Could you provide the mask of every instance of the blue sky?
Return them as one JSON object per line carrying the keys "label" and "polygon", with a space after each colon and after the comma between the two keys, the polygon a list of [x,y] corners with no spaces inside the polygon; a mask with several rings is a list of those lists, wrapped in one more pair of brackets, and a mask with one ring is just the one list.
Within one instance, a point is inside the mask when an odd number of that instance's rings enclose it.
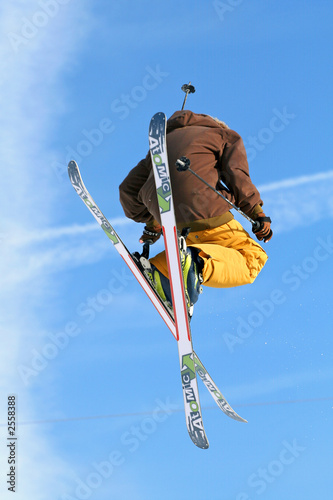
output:
{"label": "blue sky", "polygon": [[[332,490],[331,457],[332,419],[332,314],[331,310],[333,253],[333,172],[331,163],[332,81],[330,58],[332,6],[329,1],[307,2],[214,1],[125,2],[46,0],[3,2],[0,7],[1,50],[1,193],[3,210],[0,221],[1,255],[1,391],[0,498],[11,498],[7,488],[7,394],[18,395],[17,500],[128,499],[160,500],[181,497],[238,500],[329,497]],[[205,427],[210,443],[209,451],[198,450],[190,441],[185,427],[176,343],[149,302],[70,185],[66,170],[68,159],[77,159],[87,188],[132,251],[137,250],[142,227],[125,219],[118,198],[118,185],[134,165],[147,153],[149,118],[159,110],[169,116],[182,105],[181,85],[191,80],[197,91],[188,98],[188,109],[217,116],[242,135],[247,148],[252,179],[260,188],[266,213],[272,217],[274,237],[265,247],[270,259],[254,285],[226,290],[205,289],[196,309],[192,324],[193,346],[227,399],[249,423],[240,425],[221,413],[203,386],[199,384]]]}

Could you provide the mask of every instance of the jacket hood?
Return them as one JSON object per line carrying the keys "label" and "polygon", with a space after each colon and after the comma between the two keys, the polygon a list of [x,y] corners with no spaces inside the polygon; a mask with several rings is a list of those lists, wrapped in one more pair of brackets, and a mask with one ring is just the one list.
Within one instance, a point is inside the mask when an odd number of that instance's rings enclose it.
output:
{"label": "jacket hood", "polygon": [[168,119],[167,124],[167,132],[170,132],[175,129],[190,126],[201,126],[213,128],[221,128],[221,125],[217,122],[211,116],[203,114],[196,114],[189,110],[180,110],[182,111],[177,111]]}

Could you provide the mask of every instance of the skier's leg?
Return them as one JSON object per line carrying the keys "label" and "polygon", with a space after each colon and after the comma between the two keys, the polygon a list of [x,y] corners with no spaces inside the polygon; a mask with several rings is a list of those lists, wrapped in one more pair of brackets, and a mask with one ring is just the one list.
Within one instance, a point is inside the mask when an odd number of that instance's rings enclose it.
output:
{"label": "skier's leg", "polygon": [[[202,290],[201,284],[203,279],[201,273],[204,263],[202,259],[198,256],[199,250],[193,247],[187,247],[187,250],[181,252],[181,262],[186,294],[189,307],[196,303]],[[162,252],[149,260],[152,268],[156,289],[161,296],[160,288],[162,287],[165,295],[168,301],[171,294],[165,252]]]}
{"label": "skier's leg", "polygon": [[259,244],[253,240],[237,220],[233,220],[228,223],[216,228],[196,233],[190,233],[187,243],[200,249],[199,256],[204,259],[203,276],[203,285],[213,287],[221,288],[232,287],[252,283],[260,272],[267,260],[267,255]]}
{"label": "skier's leg", "polygon": [[[199,256],[203,261],[203,267],[201,271],[203,278],[203,285],[213,287],[222,288],[238,286],[253,282],[264,265],[267,259],[267,255],[258,243],[253,240],[250,236],[236,220],[233,220],[228,223],[220,227],[197,232],[191,232],[187,239],[187,244],[199,250]],[[164,251],[150,260],[164,276],[168,276],[167,266]]]}

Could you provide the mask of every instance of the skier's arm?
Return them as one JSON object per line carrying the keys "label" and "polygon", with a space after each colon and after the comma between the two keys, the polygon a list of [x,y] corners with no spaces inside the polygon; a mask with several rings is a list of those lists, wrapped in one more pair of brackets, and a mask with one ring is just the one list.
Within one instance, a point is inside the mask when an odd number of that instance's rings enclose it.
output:
{"label": "skier's arm", "polygon": [[137,166],[132,169],[119,187],[120,198],[120,202],[127,217],[137,222],[141,222],[149,224],[153,221],[153,217],[142,202],[139,195],[141,189],[147,180],[151,171],[149,167],[149,154],[147,157],[140,161]]}
{"label": "skier's arm", "polygon": [[262,210],[263,202],[258,191],[252,182],[249,174],[249,170],[245,147],[241,138],[236,132],[230,131],[231,136],[223,151],[219,164],[219,171],[220,177],[224,184],[229,188],[233,195],[235,200],[235,204],[249,216],[257,216]]}
{"label": "skier's arm", "polygon": [[272,237],[271,223],[270,218],[265,216],[262,208],[263,202],[258,191],[252,182],[249,174],[249,170],[245,148],[241,138],[235,131],[230,131],[230,140],[224,149],[220,163],[220,178],[230,190],[234,196],[236,205],[248,215],[255,220],[260,221],[260,229],[255,232],[257,239],[265,242],[269,241]]}

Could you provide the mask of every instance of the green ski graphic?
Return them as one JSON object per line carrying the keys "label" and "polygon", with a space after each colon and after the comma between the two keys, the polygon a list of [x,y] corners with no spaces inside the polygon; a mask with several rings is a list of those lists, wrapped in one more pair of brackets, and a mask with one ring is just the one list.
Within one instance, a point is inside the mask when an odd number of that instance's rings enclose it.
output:
{"label": "green ski graphic", "polygon": [[161,209],[161,213],[165,213],[169,211],[170,211],[171,205],[170,207],[170,203],[171,197],[170,199],[171,193],[169,189],[166,193],[165,191],[164,193],[163,186],[162,186],[157,189],[158,202],[159,206]]}

